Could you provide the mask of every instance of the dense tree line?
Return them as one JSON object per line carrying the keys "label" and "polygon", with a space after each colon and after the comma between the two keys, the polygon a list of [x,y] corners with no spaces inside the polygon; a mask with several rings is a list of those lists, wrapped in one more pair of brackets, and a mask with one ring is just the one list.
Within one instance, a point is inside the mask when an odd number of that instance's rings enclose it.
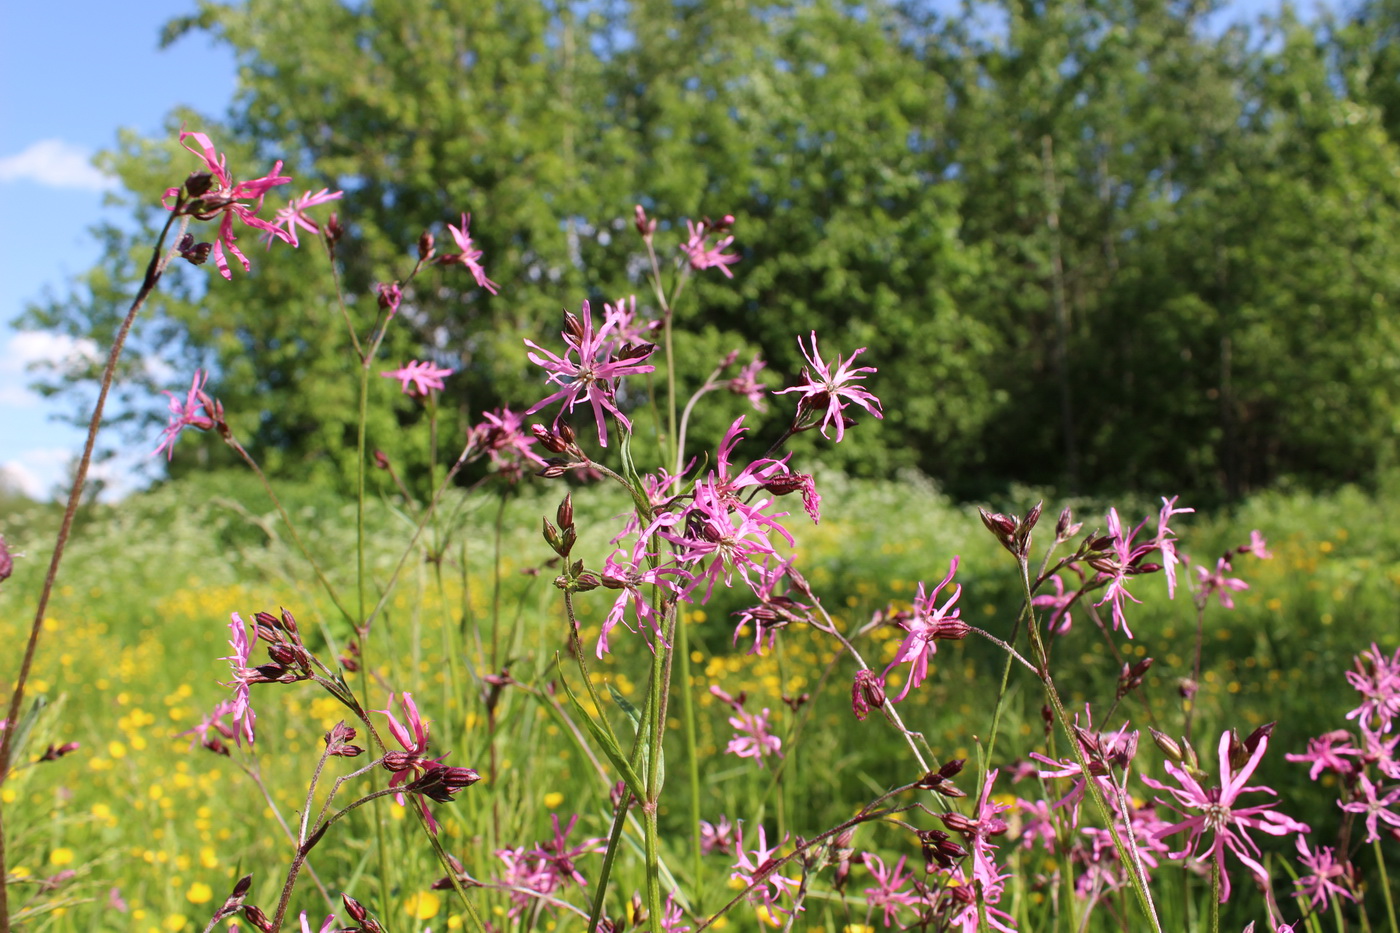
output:
{"label": "dense tree line", "polygon": [[[1314,484],[1366,478],[1391,464],[1400,409],[1400,325],[1392,309],[1400,276],[1400,3],[1376,0],[1346,16],[1302,23],[1287,13],[1266,28],[1208,29],[1209,6],[1195,0],[995,0],[946,15],[921,2],[698,0],[512,3],[254,0],[238,6],[205,3],[166,37],[205,30],[238,52],[241,91],[222,124],[199,123],[236,163],[258,174],[280,157],[300,190],[342,186],[341,285],[368,315],[376,283],[404,276],[419,234],[473,212],[472,231],[502,292],[494,297],[452,271],[431,270],[409,291],[388,358],[432,357],[458,368],[443,403],[465,425],[492,404],[530,404],[544,389],[522,354],[521,337],[557,336],[560,308],[648,293],[638,275],[641,246],[628,224],[634,202],[663,220],[733,213],[742,256],[733,280],[701,277],[678,312],[687,336],[677,374],[698,381],[728,349],[761,352],[778,379],[792,379],[803,364],[794,335],[815,331],[832,351],[866,346],[888,417],[861,427],[861,444],[828,454],[856,473],[918,467],[958,493],[977,494],[1014,480],[1081,490],[1116,487],[1228,497],[1286,478]],[[276,471],[342,477],[356,410],[329,262],[300,250],[258,254],[254,274],[204,288],[205,270],[185,270],[154,304],[126,378],[136,394],[162,359],[184,372],[207,363],[232,420]],[[31,309],[23,324],[100,338],[112,328],[145,255],[140,239],[104,229],[108,258],[71,298]],[[192,166],[172,140],[125,139],[109,158],[147,230],[164,218],[155,195]],[[373,417],[370,443],[404,459],[424,456],[398,427],[420,416],[417,406],[384,406]],[[739,412],[714,408],[690,436],[704,438]],[[757,433],[780,431],[780,404]]]}

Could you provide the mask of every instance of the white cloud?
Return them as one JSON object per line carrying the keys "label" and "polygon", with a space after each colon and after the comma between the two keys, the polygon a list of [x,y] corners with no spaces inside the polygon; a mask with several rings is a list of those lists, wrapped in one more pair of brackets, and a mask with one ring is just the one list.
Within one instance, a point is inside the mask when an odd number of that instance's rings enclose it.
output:
{"label": "white cloud", "polygon": [[[39,500],[66,499],[80,450],[58,447],[25,449],[12,459],[0,464],[0,488],[7,486],[18,488],[31,498]],[[90,464],[87,484],[100,480],[106,484],[100,499],[109,502],[116,501],[149,483],[150,477],[139,475],[144,459],[130,455],[120,455],[111,459]]]}
{"label": "white cloud", "polygon": [[89,338],[78,338],[42,331],[18,331],[9,340],[0,363],[0,373],[24,374],[32,363],[52,363],[62,369],[79,362],[91,363],[100,361],[101,357],[96,343]]}
{"label": "white cloud", "polygon": [[107,190],[115,184],[115,179],[103,173],[93,166],[88,152],[60,139],[45,139],[32,144],[17,154],[0,158],[0,182],[29,181],[51,188],[97,191]]}
{"label": "white cloud", "polygon": [[38,499],[47,498],[48,490],[45,485],[35,473],[23,464],[17,461],[11,461],[0,464],[0,489],[10,488],[18,490],[31,499]]}

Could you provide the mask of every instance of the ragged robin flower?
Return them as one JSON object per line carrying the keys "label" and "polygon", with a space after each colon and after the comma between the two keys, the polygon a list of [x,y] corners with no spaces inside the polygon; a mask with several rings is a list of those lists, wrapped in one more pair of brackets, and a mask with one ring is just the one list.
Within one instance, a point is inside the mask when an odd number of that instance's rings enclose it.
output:
{"label": "ragged robin flower", "polygon": [[[279,159],[267,175],[253,180],[235,182],[227,168],[225,155],[218,153],[207,135],[198,132],[182,131],[178,137],[187,150],[203,159],[208,175],[193,176],[184,188],[191,196],[181,211],[203,220],[219,219],[219,235],[212,247],[216,268],[225,279],[232,279],[226,253],[233,255],[248,272],[250,264],[246,257],[237,247],[233,224],[235,218],[245,225],[295,245],[295,238],[274,223],[256,216],[269,188],[290,183],[292,178],[278,174],[283,164]],[[165,191],[162,201],[181,196],[181,187],[171,187]],[[198,149],[185,142],[192,138]],[[173,203],[165,205],[171,210],[177,209]]]}

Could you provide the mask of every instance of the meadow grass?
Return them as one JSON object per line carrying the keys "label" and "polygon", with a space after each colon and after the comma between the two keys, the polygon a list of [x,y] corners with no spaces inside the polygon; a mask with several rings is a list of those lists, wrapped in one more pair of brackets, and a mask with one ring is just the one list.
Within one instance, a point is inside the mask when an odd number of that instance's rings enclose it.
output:
{"label": "meadow grass", "polygon": [[[246,479],[207,477],[167,485],[114,506],[92,505],[80,519],[30,687],[48,704],[24,753],[32,761],[49,743],[81,742],[75,755],[21,769],[4,788],[11,864],[20,904],[57,872],[76,871],[28,927],[35,930],[198,930],[239,874],[255,872],[254,900],[274,901],[291,847],[277,820],[295,821],[321,738],[345,711],[307,684],[256,687],[260,739],[250,763],[266,785],[268,800],[237,758],[218,757],[177,737],[225,695],[228,613],[291,609],[311,644],[343,645],[348,633],[268,504]],[[428,538],[434,561],[415,556],[375,628],[370,702],[385,703],[392,685],[412,686],[440,747],[487,778],[439,812],[447,845],[477,878],[493,875],[495,849],[550,837],[549,814],[582,816],[575,838],[607,834],[610,782],[575,736],[579,725],[547,688],[569,643],[539,516],[552,515],[563,487],[540,482],[517,496],[449,502]],[[1400,571],[1399,495],[1346,488],[1330,494],[1265,493],[1232,510],[1180,521],[1183,550],[1205,564],[1258,528],[1268,537],[1274,560],[1237,562],[1250,586],[1231,611],[1210,607],[1195,729],[1204,750],[1222,730],[1279,722],[1262,775],[1281,792],[1280,809],[1318,828],[1339,822],[1334,787],[1309,782],[1306,766],[1282,760],[1310,737],[1340,726],[1354,699],[1341,674],[1371,641],[1394,648]],[[686,608],[700,718],[704,811],[809,835],[846,817],[863,801],[916,777],[894,732],[852,718],[848,687],[855,668],[812,631],[784,630],[773,652],[751,656],[729,617],[740,595],[723,591],[705,608]],[[964,617],[1005,636],[1019,604],[1014,568],[968,506],[950,503],[927,481],[864,482],[819,475],[825,506],[822,523],[797,530],[800,567],[846,631],[942,576],[952,555],[961,555]],[[1003,654],[971,638],[940,651],[928,682],[899,708],[940,759],[977,756],[986,740]],[[1195,620],[1189,596],[1169,602],[1158,579],[1135,586],[1133,656],[1156,659],[1143,690],[1160,727],[1179,734],[1178,681],[1190,673]],[[442,873],[403,809],[390,804],[391,882],[369,898],[393,930],[459,928],[448,894],[428,889]],[[332,580],[349,592],[354,574],[353,507],[317,489],[287,490],[289,509]],[[56,517],[51,508],[36,506],[7,515],[6,537],[22,556],[4,590],[0,638],[18,640]],[[1083,611],[1053,649],[1070,709],[1111,698],[1118,669]],[[712,683],[770,709],[792,755],[761,770],[724,753],[727,708],[707,693]],[[349,828],[315,851],[311,866],[333,894],[377,878],[371,823],[352,818]],[[1044,746],[1038,685],[1016,672],[997,756],[1002,763]],[[369,509],[372,579],[387,580],[411,522],[402,504],[384,498]],[[582,554],[598,554],[627,504],[608,491],[576,495]],[[1209,886],[1167,867],[1160,900],[1167,929],[1194,929]],[[493,633],[520,687],[503,691],[492,724],[475,677],[485,670]],[[626,698],[641,691],[628,672],[645,669],[636,640],[614,639],[623,647],[592,673]],[[668,865],[686,860],[686,790],[669,791],[661,836]],[[834,897],[810,902],[802,923],[812,929],[860,928],[865,910]],[[1023,858],[1016,913],[1036,930],[1055,893],[1035,889],[1033,858]],[[712,910],[732,895],[721,858],[689,895]],[[612,596],[601,590],[577,597],[587,647]],[[879,827],[862,831],[864,849],[918,858],[900,837]],[[861,646],[873,663],[889,661],[899,640],[886,636]],[[753,929],[753,910],[741,907],[715,925]],[[320,896],[309,878],[294,905],[317,911]],[[486,893],[488,919],[504,922],[507,899]],[[1085,501],[1075,511],[1089,531],[1104,509]],[[1145,742],[1138,766],[1160,776],[1157,751]],[[626,858],[617,869],[621,889],[642,881]],[[1021,491],[1000,509],[1022,510],[1034,497]],[[782,701],[804,693],[814,699],[797,711]],[[1135,726],[1147,708],[1129,700]]]}

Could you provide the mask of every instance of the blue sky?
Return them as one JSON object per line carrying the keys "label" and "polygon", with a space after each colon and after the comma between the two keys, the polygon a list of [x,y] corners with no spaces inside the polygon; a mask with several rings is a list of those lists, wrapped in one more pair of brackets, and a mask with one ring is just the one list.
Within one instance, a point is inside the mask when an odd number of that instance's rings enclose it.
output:
{"label": "blue sky", "polygon": [[[90,267],[100,254],[87,229],[96,222],[121,218],[102,206],[105,179],[89,164],[93,153],[114,144],[119,128],[130,128],[149,136],[162,132],[165,115],[181,104],[215,116],[226,111],[236,85],[233,55],[195,35],[164,51],[158,49],[159,29],[168,19],[194,10],[193,0],[40,3],[0,0],[0,241],[0,478],[37,495],[48,495],[81,449],[83,432],[52,420],[64,407],[28,392],[27,363],[69,353],[94,351],[42,333],[17,334],[11,324],[24,307],[50,290],[62,295],[70,278]],[[134,483],[133,471],[149,466],[143,452],[101,468],[119,488]]]}
{"label": "blue sky", "polygon": [[[102,207],[105,180],[88,161],[98,150],[114,145],[120,128],[131,128],[149,137],[164,131],[164,117],[179,105],[216,117],[226,111],[235,89],[235,63],[229,50],[212,46],[202,35],[187,37],[166,51],[158,49],[159,30],[169,18],[195,11],[195,0],[140,0],[132,3],[86,0],[40,3],[25,0],[0,0],[0,249],[0,482],[16,485],[35,496],[50,496],[81,449],[83,432],[53,420],[64,407],[27,390],[29,362],[97,351],[46,333],[18,333],[11,324],[28,302],[42,298],[47,289],[63,295],[68,279],[89,267],[99,255],[87,228],[100,220],[120,221],[122,216]],[[157,465],[140,449],[98,468],[117,493],[140,485]],[[1249,20],[1279,10],[1279,0],[1232,0],[1219,21]],[[1314,0],[1298,5],[1305,13],[1313,8]]]}

